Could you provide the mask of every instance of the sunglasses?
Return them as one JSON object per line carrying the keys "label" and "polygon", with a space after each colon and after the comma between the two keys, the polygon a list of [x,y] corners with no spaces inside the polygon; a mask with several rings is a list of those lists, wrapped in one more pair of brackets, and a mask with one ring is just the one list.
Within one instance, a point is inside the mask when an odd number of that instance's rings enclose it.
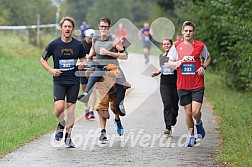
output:
{"label": "sunglasses", "polygon": [[103,26],[99,25],[100,28],[104,28],[107,29],[111,26]]}

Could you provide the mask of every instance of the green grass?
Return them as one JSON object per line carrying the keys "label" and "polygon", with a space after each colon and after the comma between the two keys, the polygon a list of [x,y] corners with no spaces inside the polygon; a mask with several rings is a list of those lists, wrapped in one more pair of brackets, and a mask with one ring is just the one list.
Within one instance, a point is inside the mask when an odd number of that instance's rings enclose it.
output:
{"label": "green grass", "polygon": [[1,105],[0,118],[1,125],[0,146],[0,156],[35,138],[52,129],[55,124],[55,120],[53,112],[52,82],[47,82],[52,79],[51,76],[46,73],[40,64],[40,56],[42,51],[32,46],[22,42],[19,38],[14,35],[5,35],[1,34],[0,49],[0,62],[1,70],[0,74],[1,78],[0,87],[0,101]]}
{"label": "green grass", "polygon": [[217,160],[221,162],[225,162],[233,166],[252,166],[252,97],[245,93],[241,93],[229,89],[224,85],[220,76],[213,74],[206,74],[206,96],[211,102],[213,106],[214,113],[220,116],[219,128],[218,129],[220,132],[220,136],[222,140],[222,148],[219,152],[219,157],[218,155]]}
{"label": "green grass", "polygon": [[[49,131],[54,130],[57,124],[57,121],[54,115],[53,90],[53,84],[52,77],[41,65],[39,61],[43,50],[28,44],[14,34],[4,34],[0,33],[1,38],[0,43],[0,65],[1,69],[0,74],[1,78],[0,85],[0,102],[1,106],[0,111],[1,132],[0,139],[0,156],[1,156],[34,139]],[[76,107],[76,118],[82,115],[83,108],[83,104],[78,103]],[[50,59],[48,63],[52,65],[52,59]],[[47,42],[51,40],[50,38]]]}

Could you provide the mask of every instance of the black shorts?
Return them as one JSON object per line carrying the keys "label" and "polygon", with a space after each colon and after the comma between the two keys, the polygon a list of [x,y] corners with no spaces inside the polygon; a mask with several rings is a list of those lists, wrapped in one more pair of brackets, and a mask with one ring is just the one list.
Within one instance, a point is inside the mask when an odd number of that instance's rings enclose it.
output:
{"label": "black shorts", "polygon": [[80,77],[80,84],[87,84],[88,82],[88,78],[84,76],[82,77]]}
{"label": "black shorts", "polygon": [[188,90],[180,90],[176,91],[178,92],[179,99],[180,101],[180,105],[183,106],[190,104],[193,101],[201,103],[203,103],[204,89],[205,88],[196,88],[198,89]]}
{"label": "black shorts", "polygon": [[54,83],[54,102],[60,100],[65,100],[65,96],[66,98],[68,103],[76,103],[79,91],[80,86],[79,82],[78,84],[66,84]]}

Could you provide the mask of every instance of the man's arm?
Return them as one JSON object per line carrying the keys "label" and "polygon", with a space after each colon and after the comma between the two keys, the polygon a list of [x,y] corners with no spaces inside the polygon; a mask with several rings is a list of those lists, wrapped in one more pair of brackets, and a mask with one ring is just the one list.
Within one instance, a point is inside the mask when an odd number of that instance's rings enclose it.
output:
{"label": "man's arm", "polygon": [[60,69],[53,69],[53,68],[49,66],[48,61],[47,63],[48,58],[45,58],[41,57],[40,62],[43,67],[50,73],[55,77],[60,76],[61,72],[62,73]]}
{"label": "man's arm", "polygon": [[209,55],[205,60],[203,64],[197,71],[199,75],[204,75],[205,74],[205,70],[208,65],[210,64],[211,60],[211,56]]}
{"label": "man's arm", "polygon": [[211,60],[211,56],[209,55],[205,61],[204,60],[203,66],[206,67],[210,64]]}
{"label": "man's arm", "polygon": [[119,59],[127,60],[128,58],[128,54],[126,53],[120,40],[116,37],[113,42],[114,47],[119,51],[117,52],[113,52],[109,51],[104,48],[101,48],[100,51],[101,54],[113,57]]}
{"label": "man's arm", "polygon": [[201,67],[197,70],[198,74],[200,75],[204,75],[205,74],[205,70],[208,65],[209,65],[211,61],[211,57],[206,46],[205,45],[202,51],[200,56],[204,58],[205,58],[205,60]]}
{"label": "man's arm", "polygon": [[92,38],[92,46],[91,47],[88,55],[86,55],[86,58],[89,59],[96,55],[94,47],[94,38]]}

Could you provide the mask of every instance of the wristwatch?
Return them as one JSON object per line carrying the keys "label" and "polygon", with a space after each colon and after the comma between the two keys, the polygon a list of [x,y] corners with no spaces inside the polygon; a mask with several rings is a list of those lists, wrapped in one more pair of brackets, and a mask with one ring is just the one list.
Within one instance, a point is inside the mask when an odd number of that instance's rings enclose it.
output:
{"label": "wristwatch", "polygon": [[203,64],[202,66],[204,69],[205,71],[206,69],[206,68]]}

